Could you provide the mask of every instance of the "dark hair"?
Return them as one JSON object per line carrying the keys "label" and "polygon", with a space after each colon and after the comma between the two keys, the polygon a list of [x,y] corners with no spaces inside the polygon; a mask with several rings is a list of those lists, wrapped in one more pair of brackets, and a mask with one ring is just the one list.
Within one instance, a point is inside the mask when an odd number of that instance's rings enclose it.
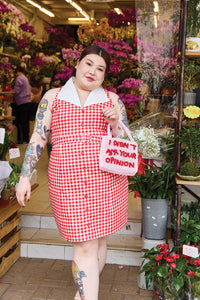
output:
{"label": "dark hair", "polygon": [[24,73],[24,71],[25,71],[23,67],[19,65],[17,65],[14,71],[15,73],[20,72]]}
{"label": "dark hair", "polygon": [[80,56],[79,61],[80,61],[86,56],[90,54],[96,54],[102,57],[104,60],[106,64],[106,73],[110,72],[109,71],[110,65],[110,56],[106,50],[96,45],[91,45],[93,46],[89,46],[83,50]]}

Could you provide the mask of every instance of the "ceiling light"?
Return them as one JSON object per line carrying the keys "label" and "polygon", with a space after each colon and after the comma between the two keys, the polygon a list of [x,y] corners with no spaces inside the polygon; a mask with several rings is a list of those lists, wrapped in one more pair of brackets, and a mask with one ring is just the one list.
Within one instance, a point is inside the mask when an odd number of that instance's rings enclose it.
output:
{"label": "ceiling light", "polygon": [[114,2],[114,0],[85,0],[88,2],[94,2],[98,3],[107,2]]}
{"label": "ceiling light", "polygon": [[88,19],[86,18],[68,18],[68,21],[88,21]]}
{"label": "ceiling light", "polygon": [[71,5],[82,14],[85,18],[68,18],[69,21],[73,21],[78,20],[83,21],[81,20],[88,21],[90,18],[90,16],[83,10],[82,9],[78,4],[71,0],[64,0]]}
{"label": "ceiling light", "polygon": [[51,17],[55,17],[55,15],[53,13],[46,9],[42,7],[38,4],[35,2],[31,0],[26,0],[26,2],[27,2],[34,6],[47,15]]}
{"label": "ceiling light", "polygon": [[118,14],[123,14],[121,10],[122,9],[116,8],[114,8],[114,11]]}
{"label": "ceiling light", "polygon": [[27,2],[36,7],[39,9],[42,7],[38,4],[30,0],[26,0]]}
{"label": "ceiling light", "polygon": [[41,7],[40,10],[41,11],[47,15],[51,17],[55,17],[55,15],[51,12],[46,9]]}
{"label": "ceiling light", "polygon": [[159,8],[158,1],[153,1],[154,5],[154,12],[159,12]]}

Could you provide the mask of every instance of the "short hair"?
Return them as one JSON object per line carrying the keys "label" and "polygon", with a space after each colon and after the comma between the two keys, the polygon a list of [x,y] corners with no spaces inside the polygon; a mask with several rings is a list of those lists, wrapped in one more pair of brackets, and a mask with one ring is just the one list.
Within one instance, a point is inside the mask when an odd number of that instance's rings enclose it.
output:
{"label": "short hair", "polygon": [[96,45],[91,45],[93,46],[89,46],[84,49],[81,54],[79,60],[80,61],[86,56],[90,54],[96,54],[102,57],[104,60],[106,64],[106,73],[108,73],[110,68],[110,56],[108,52],[104,49]]}

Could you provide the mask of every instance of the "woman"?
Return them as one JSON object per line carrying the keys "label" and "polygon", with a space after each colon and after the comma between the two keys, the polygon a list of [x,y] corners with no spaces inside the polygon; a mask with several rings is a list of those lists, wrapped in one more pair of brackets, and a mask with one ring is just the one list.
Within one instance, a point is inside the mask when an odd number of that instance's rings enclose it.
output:
{"label": "woman", "polygon": [[34,131],[26,151],[25,157],[19,183],[16,194],[19,204],[25,207],[24,196],[29,200],[31,187],[29,181],[32,172],[44,148],[51,129],[52,150],[48,170],[48,179],[51,205],[60,234],[64,239],[73,242],[74,252],[72,267],[73,276],[78,290],[74,299],[98,300],[99,275],[103,268],[106,260],[106,236],[119,230],[127,223],[128,207],[128,186],[127,177],[104,172],[99,169],[99,155],[102,136],[107,134],[107,128],[108,122],[112,129],[112,133],[115,137],[122,132],[118,124],[119,118],[127,124],[125,108],[116,94],[106,91],[102,87],[105,75],[109,71],[110,59],[108,53],[103,49],[97,46],[89,46],[82,53],[76,67],[76,76],[71,78],[61,89],[53,89],[48,91],[41,100],[37,113]]}

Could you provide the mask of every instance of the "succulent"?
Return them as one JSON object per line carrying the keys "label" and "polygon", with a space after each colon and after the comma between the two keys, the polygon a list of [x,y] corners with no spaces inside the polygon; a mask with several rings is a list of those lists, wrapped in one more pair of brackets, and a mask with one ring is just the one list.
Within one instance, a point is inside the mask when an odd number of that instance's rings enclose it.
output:
{"label": "succulent", "polygon": [[195,162],[186,162],[186,164],[185,162],[181,168],[181,175],[192,176],[198,176],[200,174],[200,170],[198,164]]}

